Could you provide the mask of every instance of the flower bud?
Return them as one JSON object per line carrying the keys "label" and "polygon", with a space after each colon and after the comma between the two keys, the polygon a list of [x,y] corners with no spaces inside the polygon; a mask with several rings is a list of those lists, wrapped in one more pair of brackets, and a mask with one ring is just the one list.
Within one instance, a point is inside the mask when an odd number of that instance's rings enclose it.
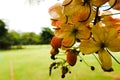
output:
{"label": "flower bud", "polygon": [[51,44],[54,49],[57,49],[61,47],[61,43],[62,39],[58,38],[59,37],[54,36],[51,41]]}

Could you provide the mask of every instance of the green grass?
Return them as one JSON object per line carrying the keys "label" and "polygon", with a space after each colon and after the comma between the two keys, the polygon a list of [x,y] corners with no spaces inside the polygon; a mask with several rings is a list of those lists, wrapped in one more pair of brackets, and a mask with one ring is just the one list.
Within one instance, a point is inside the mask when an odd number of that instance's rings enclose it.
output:
{"label": "green grass", "polygon": [[[52,61],[50,58],[50,56],[49,52],[51,47],[48,45],[40,45],[36,46],[24,46],[24,49],[14,50],[1,50],[0,53],[0,80],[11,80],[10,71],[10,64],[11,62],[14,69],[14,80],[50,80],[50,77],[48,76],[49,70],[49,66]],[[103,72],[100,66],[93,56],[89,55],[91,56],[84,56],[84,58],[88,63],[90,65],[94,65],[96,69],[94,70],[96,71],[91,71],[89,65],[88,67],[85,63],[77,61],[77,64],[73,67],[71,69],[72,73],[71,74],[67,74],[65,78],[63,79],[61,79],[61,73],[60,69],[54,70],[53,69],[51,79],[54,80],[115,80],[108,75],[115,74],[120,74],[120,65],[118,64],[113,60],[113,66],[115,71],[114,72],[106,73],[108,72]],[[120,54],[118,53],[113,55],[116,56],[119,61],[120,61]]]}

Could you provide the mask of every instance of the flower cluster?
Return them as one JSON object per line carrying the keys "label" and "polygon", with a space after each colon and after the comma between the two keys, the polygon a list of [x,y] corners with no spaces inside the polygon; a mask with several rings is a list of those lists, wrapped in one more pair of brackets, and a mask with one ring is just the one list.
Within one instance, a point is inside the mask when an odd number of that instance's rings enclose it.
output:
{"label": "flower cluster", "polygon": [[[113,71],[112,64],[112,58],[120,64],[118,60],[110,53],[113,52],[120,52],[120,19],[118,18],[114,18],[111,16],[115,14],[111,12],[110,13],[110,9],[115,9],[119,11],[120,9],[120,0],[64,0],[63,3],[57,3],[51,7],[49,9],[49,13],[51,16],[51,24],[53,27],[55,36],[52,38],[51,43],[52,48],[50,52],[51,56],[51,58],[54,60],[59,59],[63,60],[58,62],[53,62],[50,66],[50,74],[53,67],[56,68],[60,66],[62,66],[62,77],[65,77],[66,72],[70,72],[69,70],[69,66],[73,66],[75,65],[77,60],[77,56],[80,56],[80,54],[88,55],[89,54],[97,54],[99,62],[103,70],[109,72]],[[56,57],[56,55],[60,54],[63,53],[66,55],[66,59]],[[105,4],[106,6],[106,2],[108,4],[108,8],[105,10],[100,11]],[[94,70],[94,67],[92,66],[91,65],[91,69]]]}

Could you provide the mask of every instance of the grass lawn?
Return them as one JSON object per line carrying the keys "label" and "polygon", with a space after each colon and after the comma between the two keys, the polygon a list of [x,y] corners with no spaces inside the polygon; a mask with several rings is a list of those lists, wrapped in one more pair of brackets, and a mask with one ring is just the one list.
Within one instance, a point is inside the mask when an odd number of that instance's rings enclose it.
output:
{"label": "grass lawn", "polygon": [[[50,58],[50,56],[49,52],[51,47],[48,45],[40,45],[36,46],[32,45],[34,46],[24,46],[24,49],[14,50],[4,50],[6,51],[1,50],[0,53],[0,80],[116,80],[112,77],[116,77],[119,74],[120,77],[120,65],[118,64],[113,60],[113,67],[115,71],[114,72],[106,73],[108,72],[103,72],[100,66],[93,56],[84,56],[84,58],[88,63],[90,65],[94,65],[96,69],[94,70],[96,71],[91,71],[89,67],[84,63],[82,61],[82,63],[78,61],[76,65],[75,66],[71,68],[72,73],[71,74],[67,74],[65,78],[63,79],[61,79],[61,73],[60,69],[54,70],[53,69],[51,79],[48,75],[49,71],[49,66],[52,61]],[[118,53],[114,54],[119,61],[120,61],[120,54]]]}

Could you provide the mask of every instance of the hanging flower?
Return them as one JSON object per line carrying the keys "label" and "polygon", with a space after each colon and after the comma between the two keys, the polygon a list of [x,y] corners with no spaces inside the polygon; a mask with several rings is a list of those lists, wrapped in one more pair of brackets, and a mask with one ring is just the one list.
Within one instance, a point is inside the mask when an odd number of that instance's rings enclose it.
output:
{"label": "hanging flower", "polygon": [[74,66],[76,64],[77,60],[77,55],[79,52],[74,49],[75,50],[69,49],[66,51],[66,58],[67,64],[68,62],[70,66]]}
{"label": "hanging flower", "polygon": [[87,21],[89,18],[92,19],[95,17],[93,16],[91,16],[91,11],[93,14],[93,10],[94,11],[90,5],[91,4],[87,4],[83,5],[84,3],[83,4],[82,0],[72,0],[70,4],[70,0],[67,4],[67,1],[65,0],[65,2],[63,2],[64,10],[63,8],[63,12],[67,17],[68,15],[68,23],[74,24],[75,23],[81,21]]}
{"label": "hanging flower", "polygon": [[102,23],[106,25],[106,27],[113,28],[113,27],[117,29],[118,30],[120,30],[120,19],[118,18],[114,18],[110,16],[103,16],[103,18]]}
{"label": "hanging flower", "polygon": [[51,41],[51,46],[56,50],[61,47],[61,45],[62,39],[55,36],[54,35]]}
{"label": "hanging flower", "polygon": [[116,29],[112,28],[111,29],[109,32],[105,31],[105,29],[101,27],[97,24],[97,25],[94,26],[92,30],[92,33],[93,37],[91,39],[84,41],[81,42],[80,47],[80,51],[85,54],[91,54],[97,52],[100,60],[101,61],[101,65],[104,71],[110,71],[114,70],[112,68],[112,63],[111,56],[108,51],[111,50],[109,51],[118,52],[120,51],[120,39],[117,38],[117,33]]}
{"label": "hanging flower", "polygon": [[55,30],[55,36],[60,37],[58,38],[63,38],[62,42],[62,46],[67,47],[72,47],[74,44],[76,40],[87,39],[90,37],[90,31],[86,26],[79,22],[75,24],[64,24],[60,26],[60,29]]}
{"label": "hanging flower", "polygon": [[63,10],[62,4],[58,3],[49,8],[49,11],[48,11],[50,15],[52,18],[51,19],[53,27],[54,26],[58,27],[63,24],[66,23],[67,19],[67,17],[63,14],[62,10]]}
{"label": "hanging flower", "polygon": [[110,28],[115,28],[116,29],[119,36],[118,36],[120,39],[120,19],[118,18],[113,18],[112,16],[108,16],[108,14],[113,14],[109,11],[105,12],[104,12],[101,17],[102,18],[101,22],[102,20],[102,25],[103,23],[105,27],[106,25],[106,28],[109,32],[110,30]]}
{"label": "hanging flower", "polygon": [[[61,66],[62,73],[61,77],[64,78],[67,72],[71,73],[69,70],[70,67],[75,65],[78,58],[77,57],[81,58],[80,59],[80,62],[85,62],[93,71],[95,68],[95,67],[88,64],[87,63],[81,55],[80,52],[83,54],[87,55],[88,54],[92,54],[96,53],[98,56],[98,60],[97,58],[94,54],[94,57],[97,59],[101,66],[103,70],[109,72],[113,71],[112,64],[112,57],[119,65],[120,63],[111,53],[112,52],[120,52],[120,19],[111,17],[113,14],[109,11],[108,10],[112,8],[115,9],[119,10],[119,6],[120,0],[64,0],[62,4],[58,3],[54,5],[49,9],[49,13],[51,16],[52,26],[54,26],[54,32],[55,36],[52,38],[51,43],[52,48],[50,52],[51,56],[51,59],[56,60],[57,58],[57,63],[56,61],[50,65],[50,75],[51,73],[52,68],[56,68],[55,69]],[[106,9],[106,11],[100,11],[102,10],[100,8],[104,6],[107,2],[110,4],[111,8]],[[61,53],[62,54],[66,55],[66,58],[61,57]]]}

